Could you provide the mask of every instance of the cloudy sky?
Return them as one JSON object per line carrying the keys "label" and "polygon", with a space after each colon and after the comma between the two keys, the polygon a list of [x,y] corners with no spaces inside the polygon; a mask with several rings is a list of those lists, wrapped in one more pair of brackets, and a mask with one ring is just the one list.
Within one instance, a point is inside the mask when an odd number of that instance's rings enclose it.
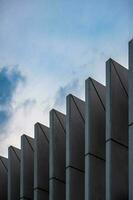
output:
{"label": "cloudy sky", "polygon": [[8,145],[20,146],[20,135],[25,134],[34,136],[34,124],[38,121],[49,126],[49,112],[52,107],[65,113],[65,98],[67,94],[72,93],[80,98],[84,99],[84,80],[90,76],[105,84],[105,63],[107,59],[111,57],[126,67],[128,67],[128,42],[133,36],[133,0],[85,0],[83,1],[77,0],[7,0],[0,0],[0,154],[7,156]]}

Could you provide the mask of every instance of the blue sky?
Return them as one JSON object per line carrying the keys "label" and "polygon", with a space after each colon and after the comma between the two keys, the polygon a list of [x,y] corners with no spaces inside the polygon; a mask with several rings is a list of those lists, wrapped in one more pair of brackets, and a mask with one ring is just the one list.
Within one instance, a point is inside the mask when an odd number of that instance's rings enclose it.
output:
{"label": "blue sky", "polygon": [[107,59],[111,57],[126,67],[128,67],[128,42],[133,36],[133,4],[132,0],[86,0],[82,1],[76,0],[35,0],[5,0],[0,0],[0,25],[1,29],[0,34],[0,131],[0,138],[1,144],[0,151],[2,155],[7,155],[7,147],[11,144],[20,147],[20,135],[24,133],[33,136],[34,134],[33,126],[36,121],[49,125],[49,110],[53,107],[65,112],[65,95],[72,93],[84,99],[84,80],[90,76],[105,84],[105,63]]}

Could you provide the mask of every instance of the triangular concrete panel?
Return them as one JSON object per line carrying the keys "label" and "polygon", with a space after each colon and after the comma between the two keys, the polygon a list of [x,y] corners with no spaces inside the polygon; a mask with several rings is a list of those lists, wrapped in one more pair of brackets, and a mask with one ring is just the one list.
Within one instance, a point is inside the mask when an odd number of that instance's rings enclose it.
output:
{"label": "triangular concrete panel", "polygon": [[132,39],[129,43],[129,200],[133,200],[133,41]]}

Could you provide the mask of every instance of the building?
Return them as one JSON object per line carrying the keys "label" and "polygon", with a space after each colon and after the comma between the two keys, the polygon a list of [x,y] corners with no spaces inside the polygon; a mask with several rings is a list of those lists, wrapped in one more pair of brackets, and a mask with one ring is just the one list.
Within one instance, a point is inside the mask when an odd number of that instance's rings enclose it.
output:
{"label": "building", "polygon": [[50,126],[49,128],[39,123],[35,123],[35,133],[33,138],[26,135],[22,135],[21,140],[21,150],[10,145],[8,152],[8,159],[0,157],[0,200],[70,200],[133,200],[133,39],[129,43],[129,69],[125,68],[115,61],[110,58],[106,63],[106,87],[92,78],[88,78],[85,83],[85,102],[70,94],[66,98],[66,115],[54,109],[50,111]]}

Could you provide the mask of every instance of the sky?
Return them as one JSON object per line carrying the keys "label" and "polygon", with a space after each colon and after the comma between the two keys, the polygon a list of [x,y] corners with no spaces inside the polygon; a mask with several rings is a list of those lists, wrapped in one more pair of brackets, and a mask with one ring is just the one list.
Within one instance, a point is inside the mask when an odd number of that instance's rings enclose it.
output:
{"label": "sky", "polygon": [[86,78],[91,77],[104,84],[105,84],[105,63],[110,57],[112,58],[127,68],[128,68],[128,43],[133,37],[133,0],[86,0],[82,1],[78,0],[22,0],[0,0],[0,155],[7,156],[9,146],[13,145],[20,148],[20,135],[27,134],[34,137],[34,123],[39,122],[49,126],[49,111],[53,108],[65,113],[66,111],[66,96],[71,93],[84,100],[85,97],[84,86]]}

